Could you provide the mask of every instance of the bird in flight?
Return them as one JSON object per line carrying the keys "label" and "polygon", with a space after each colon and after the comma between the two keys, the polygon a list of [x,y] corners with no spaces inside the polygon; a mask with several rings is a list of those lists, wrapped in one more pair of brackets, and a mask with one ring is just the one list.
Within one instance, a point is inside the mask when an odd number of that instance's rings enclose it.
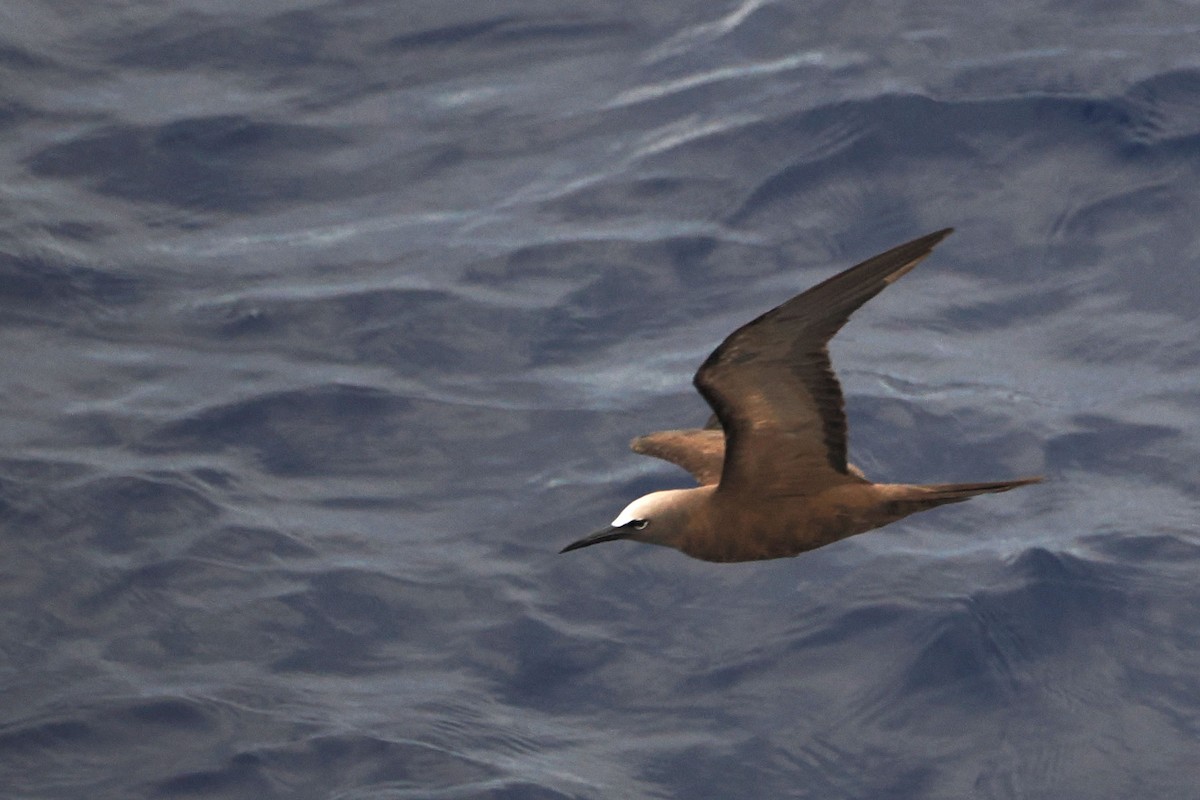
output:
{"label": "bird in flight", "polygon": [[630,445],[635,452],[671,461],[691,473],[699,487],[653,492],[632,502],[606,527],[563,548],[563,553],[599,543],[623,539],[672,547],[699,560],[733,562],[790,557],[890,523],[914,513],[986,493],[1002,492],[1041,481],[1039,476],[987,482],[920,485],[873,483],[847,461],[847,427],[842,390],[831,366],[827,344],[855,310],[918,265],[953,229],[945,229],[903,244],[835,275],[735,330],[712,352],[694,375],[693,384],[715,413],[707,428],[655,432],[636,438]]}

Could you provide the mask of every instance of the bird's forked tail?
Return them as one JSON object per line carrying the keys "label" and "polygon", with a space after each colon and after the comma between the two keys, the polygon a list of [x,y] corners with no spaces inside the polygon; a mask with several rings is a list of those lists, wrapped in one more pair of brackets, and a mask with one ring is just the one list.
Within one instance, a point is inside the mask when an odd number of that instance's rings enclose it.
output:
{"label": "bird's forked tail", "polygon": [[914,493],[905,498],[900,502],[914,506],[908,513],[931,508],[945,504],[960,502],[980,494],[1005,492],[1015,488],[1041,482],[1043,477],[1038,476],[999,481],[968,483],[957,483],[922,485],[912,486]]}

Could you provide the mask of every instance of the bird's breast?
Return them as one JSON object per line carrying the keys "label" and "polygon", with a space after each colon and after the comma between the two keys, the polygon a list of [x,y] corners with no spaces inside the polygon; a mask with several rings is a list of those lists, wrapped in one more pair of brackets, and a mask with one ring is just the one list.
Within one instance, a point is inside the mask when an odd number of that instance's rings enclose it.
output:
{"label": "bird's breast", "polygon": [[798,498],[763,497],[741,498],[741,502],[716,501],[706,524],[695,526],[678,548],[692,557],[715,562],[732,562],[770,559],[793,556],[877,527],[881,522],[876,519],[882,498],[878,497],[869,483],[837,488],[812,497]]}

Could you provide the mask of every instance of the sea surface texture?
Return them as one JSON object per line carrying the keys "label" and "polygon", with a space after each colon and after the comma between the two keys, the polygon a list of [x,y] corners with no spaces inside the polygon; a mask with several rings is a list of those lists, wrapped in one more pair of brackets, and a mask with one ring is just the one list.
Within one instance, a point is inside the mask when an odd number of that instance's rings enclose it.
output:
{"label": "sea surface texture", "polygon": [[[799,2],[795,0],[407,0],[80,2],[7,0],[0,11],[0,798],[19,800],[210,798],[257,800],[767,798],[1114,800],[1200,798],[1200,9],[1196,2]],[[790,560],[722,566],[623,541],[558,556],[562,546],[607,523],[636,495],[689,482],[680,469],[626,450],[635,434],[704,423],[708,411],[689,383],[696,366],[733,328],[836,271],[903,241],[950,225],[958,229],[928,261],[858,312],[832,347],[847,396],[851,459],[878,481],[968,481],[1045,474],[1045,484],[942,508]]]}

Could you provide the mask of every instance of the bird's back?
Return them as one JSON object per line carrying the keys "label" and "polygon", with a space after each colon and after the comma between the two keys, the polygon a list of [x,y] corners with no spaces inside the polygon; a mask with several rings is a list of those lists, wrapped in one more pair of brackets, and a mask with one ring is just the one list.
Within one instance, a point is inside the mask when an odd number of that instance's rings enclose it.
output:
{"label": "bird's back", "polygon": [[1003,492],[1042,480],[1035,477],[989,482],[925,485],[889,484],[849,481],[811,496],[772,496],[757,497],[712,491],[703,509],[698,508],[688,533],[677,546],[683,553],[703,560],[719,562],[751,561],[793,556],[883,526],[912,514],[946,504],[960,502],[980,494]]}

